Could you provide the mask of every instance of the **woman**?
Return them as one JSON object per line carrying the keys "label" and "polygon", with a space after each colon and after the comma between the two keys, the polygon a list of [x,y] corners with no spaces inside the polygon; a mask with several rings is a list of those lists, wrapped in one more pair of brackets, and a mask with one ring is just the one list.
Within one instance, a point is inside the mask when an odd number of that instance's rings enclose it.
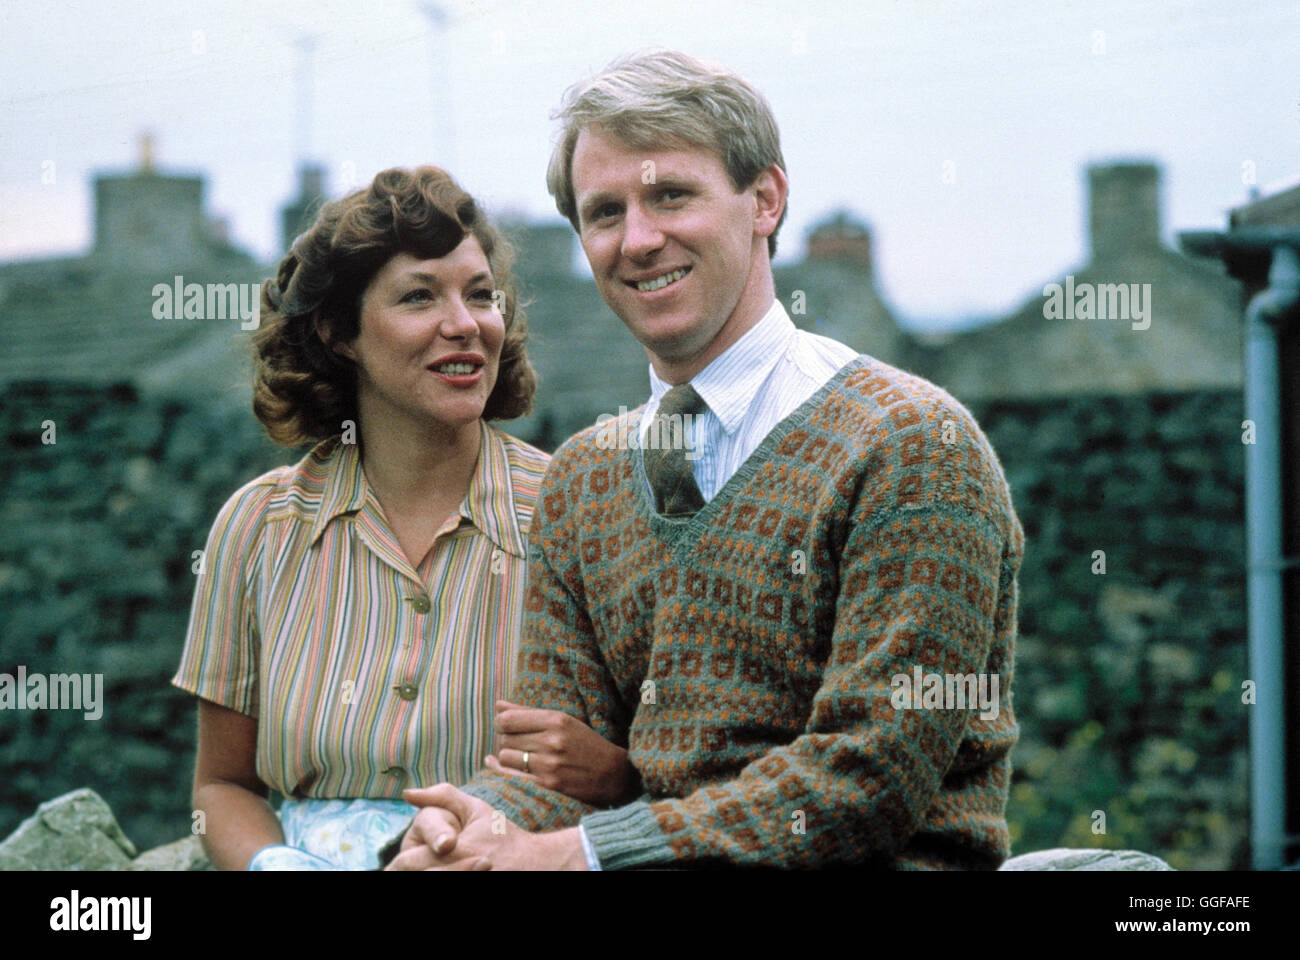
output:
{"label": "woman", "polygon": [[[286,446],[316,445],[298,464],[274,469],[238,490],[220,511],[207,543],[176,685],[200,697],[194,807],[203,813],[205,849],[222,869],[374,868],[378,848],[415,810],[399,799],[403,788],[469,780],[492,744],[493,704],[507,693],[522,619],[527,531],[547,455],[487,424],[527,413],[537,381],[525,354],[525,320],[509,277],[510,250],[467,195],[440,169],[381,172],[368,188],[326,205],[263,288],[262,323],[256,338],[255,412],[273,439]],[[631,782],[626,753],[570,717],[498,703],[508,735],[488,763],[595,803],[614,803]],[[515,750],[524,732],[545,728],[556,732],[555,749]],[[266,801],[271,788],[286,795],[278,818]]]}

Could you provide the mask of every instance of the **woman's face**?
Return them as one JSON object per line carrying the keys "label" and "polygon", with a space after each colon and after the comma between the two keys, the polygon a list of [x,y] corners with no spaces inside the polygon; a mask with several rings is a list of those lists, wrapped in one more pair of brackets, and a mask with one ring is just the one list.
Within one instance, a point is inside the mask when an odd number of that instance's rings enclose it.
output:
{"label": "woman's face", "polygon": [[351,341],[335,345],[336,350],[356,363],[358,370],[358,406],[364,418],[400,418],[455,431],[479,420],[497,379],[500,354],[505,333],[504,320],[498,308],[488,261],[477,239],[469,233],[454,250],[442,258],[421,260],[405,252],[395,255],[376,274],[362,296],[358,335]]}

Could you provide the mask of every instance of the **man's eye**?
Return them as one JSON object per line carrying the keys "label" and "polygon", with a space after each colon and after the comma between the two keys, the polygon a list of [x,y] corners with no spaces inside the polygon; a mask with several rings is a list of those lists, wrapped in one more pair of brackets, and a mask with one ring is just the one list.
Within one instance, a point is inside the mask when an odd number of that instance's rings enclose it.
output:
{"label": "man's eye", "polygon": [[596,208],[592,215],[592,219],[598,220],[605,219],[617,215],[618,211],[617,204],[609,203]]}
{"label": "man's eye", "polygon": [[665,200],[673,201],[686,197],[687,193],[684,189],[678,188],[668,188],[664,190],[662,195]]}

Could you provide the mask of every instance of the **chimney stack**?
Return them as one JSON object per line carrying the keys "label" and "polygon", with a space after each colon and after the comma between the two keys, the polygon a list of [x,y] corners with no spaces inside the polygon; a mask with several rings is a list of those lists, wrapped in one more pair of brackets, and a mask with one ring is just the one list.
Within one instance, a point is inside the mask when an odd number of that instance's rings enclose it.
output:
{"label": "chimney stack", "polygon": [[1093,260],[1114,259],[1135,251],[1159,249],[1159,169],[1151,161],[1097,165],[1088,167],[1090,240]]}
{"label": "chimney stack", "polygon": [[838,262],[862,268],[869,277],[872,271],[872,243],[869,227],[851,218],[845,211],[840,211],[831,218],[816,226],[809,235],[807,246],[807,259],[811,261]]}
{"label": "chimney stack", "polygon": [[325,197],[325,169],[317,164],[303,163],[298,170],[299,189],[298,196],[281,208],[281,244],[284,251],[289,249],[298,235],[309,228]]}

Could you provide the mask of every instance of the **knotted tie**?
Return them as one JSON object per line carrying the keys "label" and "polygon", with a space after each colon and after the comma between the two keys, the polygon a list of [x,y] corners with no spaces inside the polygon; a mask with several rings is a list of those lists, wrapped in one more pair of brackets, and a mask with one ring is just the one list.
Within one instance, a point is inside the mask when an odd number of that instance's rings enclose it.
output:
{"label": "knotted tie", "polygon": [[708,409],[707,405],[691,385],[687,383],[674,387],[661,399],[657,413],[651,421],[642,452],[645,469],[655,497],[656,510],[664,516],[680,516],[693,514],[705,504],[686,456],[685,441],[689,431],[682,414],[699,415]]}

